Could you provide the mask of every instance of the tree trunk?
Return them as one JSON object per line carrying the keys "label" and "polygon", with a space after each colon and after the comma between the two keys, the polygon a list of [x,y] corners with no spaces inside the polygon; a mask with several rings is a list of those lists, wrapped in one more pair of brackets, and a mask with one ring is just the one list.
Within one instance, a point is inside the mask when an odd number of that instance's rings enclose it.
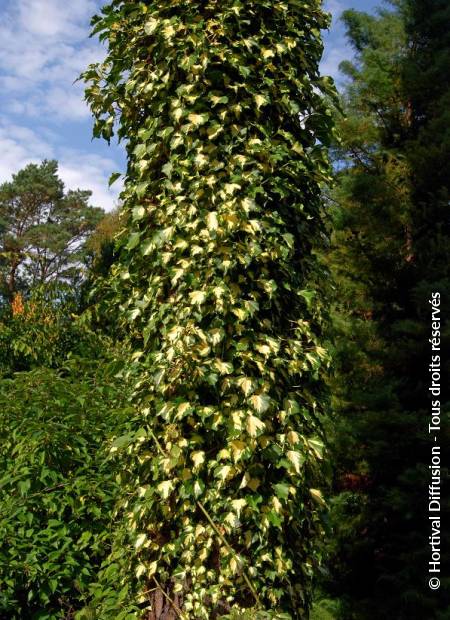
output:
{"label": "tree trunk", "polygon": [[167,599],[159,588],[151,594],[151,610],[145,620],[177,620],[181,614],[176,610],[182,609],[182,597],[178,594],[173,594],[171,597],[175,606]]}

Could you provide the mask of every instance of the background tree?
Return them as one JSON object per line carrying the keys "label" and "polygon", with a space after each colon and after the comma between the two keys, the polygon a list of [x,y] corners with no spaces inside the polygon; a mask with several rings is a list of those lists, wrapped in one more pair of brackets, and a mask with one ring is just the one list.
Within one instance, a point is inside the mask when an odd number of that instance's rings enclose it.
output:
{"label": "background tree", "polygon": [[[424,82],[432,58],[442,60],[446,39],[437,38],[441,28],[448,28],[442,6],[423,4],[421,15],[435,25],[434,36],[426,38],[427,60],[419,53],[416,38],[425,43],[418,24],[410,24],[417,2],[395,4],[394,11],[380,11],[376,17],[348,10],[343,18],[356,55],[355,62],[341,66],[350,79],[344,95],[346,118],[341,121],[343,144],[337,151],[337,188],[333,196],[335,228],[329,262],[337,282],[338,294],[333,326],[336,338],[336,374],[332,387],[339,419],[335,439],[337,463],[335,487],[338,491],[332,514],[336,537],[330,541],[333,554],[331,591],[344,596],[343,618],[445,618],[449,608],[444,585],[440,594],[430,592],[425,578],[430,556],[427,510],[431,445],[427,430],[431,404],[428,391],[430,351],[430,296],[437,289],[445,300],[449,295],[448,204],[443,163],[445,132],[436,133],[436,121],[427,121],[423,115],[423,107],[436,114],[439,98],[448,95],[450,85],[443,69],[439,86],[427,89]],[[448,348],[448,327],[443,323],[443,346]],[[442,398],[443,416],[448,409],[448,394]],[[429,145],[425,146],[425,126],[429,132]],[[419,92],[422,106],[415,103]]]}
{"label": "background tree", "polygon": [[311,579],[320,561],[322,460],[321,421],[327,405],[323,377],[328,355],[322,346],[323,310],[320,283],[324,279],[311,248],[325,236],[319,184],[330,177],[326,149],[333,123],[322,92],[334,93],[330,81],[319,77],[318,66],[322,52],[320,29],[328,24],[319,2],[221,1],[173,3],[169,0],[135,3],[114,0],[94,20],[94,29],[109,46],[107,60],[85,72],[88,99],[96,118],[96,134],[110,138],[118,110],[119,135],[127,140],[128,166],[123,201],[127,219],[120,261],[114,268],[110,288],[133,337],[137,411],[128,434],[112,445],[122,462],[124,494],[114,548],[96,587],[92,613],[104,618],[120,611],[155,618],[172,618],[176,607],[189,617],[209,619],[251,607],[250,616],[306,618],[310,602]]}
{"label": "background tree", "polygon": [[105,214],[103,218],[98,223],[95,229],[87,241],[85,246],[88,256],[89,272],[91,276],[107,276],[112,265],[117,258],[116,245],[116,239],[122,228],[121,215],[121,209],[117,208],[113,211]]}
{"label": "background tree", "polygon": [[91,191],[81,190],[65,192],[63,183],[58,176],[58,165],[56,161],[43,161],[41,165],[30,164],[13,176],[12,181],[4,183],[0,186],[0,291],[4,298],[11,300],[17,291],[28,291],[35,286],[55,280],[69,282],[74,282],[80,279],[81,266],[86,251],[85,242],[105,213],[100,209],[92,207],[89,203]]}

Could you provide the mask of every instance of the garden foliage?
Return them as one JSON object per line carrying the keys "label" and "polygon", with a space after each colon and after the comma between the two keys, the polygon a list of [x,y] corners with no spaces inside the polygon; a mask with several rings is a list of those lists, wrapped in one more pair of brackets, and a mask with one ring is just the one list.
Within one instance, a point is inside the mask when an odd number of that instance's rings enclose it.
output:
{"label": "garden foliage", "polygon": [[129,416],[125,383],[114,378],[120,369],[112,359],[84,359],[73,356],[56,371],[42,367],[0,380],[0,617],[15,620],[27,618],[50,620],[73,618],[76,611],[82,609],[90,597],[89,588],[110,548],[112,510],[121,491],[113,464],[108,461],[107,447],[111,437],[120,432],[121,425]]}

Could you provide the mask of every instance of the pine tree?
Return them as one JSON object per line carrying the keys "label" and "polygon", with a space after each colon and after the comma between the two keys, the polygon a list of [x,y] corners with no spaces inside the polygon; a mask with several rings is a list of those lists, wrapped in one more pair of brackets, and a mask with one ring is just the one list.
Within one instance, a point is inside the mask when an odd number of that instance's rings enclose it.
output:
{"label": "pine tree", "polygon": [[63,182],[58,176],[58,165],[56,161],[44,161],[39,165],[31,164],[14,174],[12,180],[0,185],[0,296],[11,302],[16,292],[29,293],[34,287],[51,282],[64,282],[72,285],[80,280],[81,267],[86,254],[85,242],[105,213],[100,209],[92,207],[89,202],[92,192],[87,190],[65,191]]}
{"label": "pine tree", "polygon": [[[418,109],[413,93],[416,88],[426,100],[425,89],[419,85],[425,76],[416,63],[417,51],[412,42],[418,27],[407,25],[403,5],[392,12],[382,11],[375,17],[352,11],[344,14],[348,34],[356,53],[356,63],[345,63],[343,68],[351,80],[345,98],[347,117],[342,123],[343,145],[339,155],[338,187],[335,194],[335,234],[329,259],[338,284],[339,294],[334,324],[337,332],[337,376],[333,385],[341,421],[336,441],[338,464],[336,487],[342,492],[336,497],[333,518],[336,528],[333,568],[337,591],[348,594],[346,617],[377,619],[384,616],[399,618],[434,618],[447,603],[428,588],[426,576],[429,558],[427,511],[431,446],[428,434],[430,412],[428,364],[430,360],[430,294],[439,285],[444,298],[450,290],[447,279],[436,280],[426,266],[441,263],[441,276],[448,270],[448,244],[439,244],[433,230],[444,233],[443,218],[436,224],[436,201],[429,201],[427,210],[418,198],[428,184],[429,169],[418,163],[417,120]],[[430,142],[443,140],[429,124]],[[432,164],[437,166],[441,151]]]}

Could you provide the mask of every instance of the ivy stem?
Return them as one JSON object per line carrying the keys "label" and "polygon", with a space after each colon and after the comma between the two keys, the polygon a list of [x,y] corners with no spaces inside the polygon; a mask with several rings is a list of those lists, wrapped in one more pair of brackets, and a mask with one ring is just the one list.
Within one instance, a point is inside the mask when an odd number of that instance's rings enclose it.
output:
{"label": "ivy stem", "polygon": [[169,601],[173,608],[176,612],[178,616],[184,620],[186,620],[186,619],[183,613],[172,598],[167,594],[160,584],[157,579],[153,575],[153,579],[156,584],[158,588],[166,599]]}
{"label": "ivy stem", "polygon": [[229,550],[233,554],[239,565],[241,569],[243,577],[246,583],[253,595],[258,605],[258,606],[262,608],[262,605],[258,595],[244,568],[243,561],[237,553],[231,546],[217,527],[201,502],[197,501],[197,504],[220,539],[223,543]]}
{"label": "ivy stem", "polygon": [[[262,603],[251,581],[244,568],[244,564],[241,558],[222,534],[214,522],[212,518],[202,503],[197,500],[196,503],[205,516],[219,538],[222,542],[233,555],[241,569],[243,577],[258,606],[262,609]],[[167,458],[167,456],[159,441],[151,429],[149,429],[149,433],[154,440],[159,450],[164,457]]]}

